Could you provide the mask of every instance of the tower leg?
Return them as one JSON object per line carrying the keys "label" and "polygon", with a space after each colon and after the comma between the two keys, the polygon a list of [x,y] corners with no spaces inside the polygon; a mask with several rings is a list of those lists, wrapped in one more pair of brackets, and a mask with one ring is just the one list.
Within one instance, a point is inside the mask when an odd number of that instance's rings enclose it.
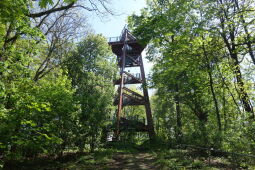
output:
{"label": "tower leg", "polygon": [[121,78],[119,94],[119,101],[117,113],[116,118],[117,120],[116,125],[116,129],[115,134],[114,136],[115,140],[119,140],[120,130],[120,119],[121,113],[123,106],[123,95],[124,79],[124,73],[125,65],[126,53],[127,43],[126,45],[127,34],[127,30],[125,30],[124,44],[122,50],[122,59],[120,74]]}
{"label": "tower leg", "polygon": [[143,83],[142,88],[143,86],[143,91],[145,103],[146,115],[148,127],[148,131],[150,139],[150,140],[154,139],[155,135],[153,120],[151,110],[150,104],[148,91],[147,86],[147,84],[145,78],[145,76],[144,67],[143,62],[141,54],[139,58],[140,63],[140,67],[141,75]]}

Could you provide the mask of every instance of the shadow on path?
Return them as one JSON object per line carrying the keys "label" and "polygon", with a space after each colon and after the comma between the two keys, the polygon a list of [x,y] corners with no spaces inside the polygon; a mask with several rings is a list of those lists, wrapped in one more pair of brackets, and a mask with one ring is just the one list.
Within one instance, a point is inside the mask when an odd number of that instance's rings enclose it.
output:
{"label": "shadow on path", "polygon": [[143,170],[141,169],[152,170],[157,169],[157,167],[155,165],[155,158],[152,154],[148,153],[126,154],[128,153],[116,153],[113,157],[113,161],[109,164],[110,169],[115,170],[113,169],[124,170]]}

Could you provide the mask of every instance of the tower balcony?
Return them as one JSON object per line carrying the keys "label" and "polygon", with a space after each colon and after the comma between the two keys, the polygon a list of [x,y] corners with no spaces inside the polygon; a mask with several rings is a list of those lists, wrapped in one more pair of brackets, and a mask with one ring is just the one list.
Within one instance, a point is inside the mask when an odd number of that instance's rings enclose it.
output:
{"label": "tower balcony", "polygon": [[124,44],[126,44],[130,47],[127,48],[127,52],[131,50],[128,49],[132,49],[132,52],[137,54],[141,54],[144,49],[147,46],[142,45],[138,42],[134,36],[133,37],[129,31],[127,33],[127,38],[125,42],[124,41],[123,33],[121,36],[115,37],[110,37],[108,40],[108,44],[112,47],[112,51],[115,55],[120,56],[122,55]]}

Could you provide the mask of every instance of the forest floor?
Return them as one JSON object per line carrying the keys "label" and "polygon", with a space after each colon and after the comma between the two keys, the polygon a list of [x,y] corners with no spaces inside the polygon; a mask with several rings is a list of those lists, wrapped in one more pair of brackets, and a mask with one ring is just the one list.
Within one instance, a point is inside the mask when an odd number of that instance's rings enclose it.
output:
{"label": "forest floor", "polygon": [[124,153],[118,153],[113,155],[113,160],[110,162],[109,167],[110,169],[114,169],[133,170],[152,170],[157,169],[157,166],[155,164],[156,157],[153,154],[149,153],[132,153],[134,154],[128,153],[130,154]]}
{"label": "forest floor", "polygon": [[10,162],[11,167],[5,169],[34,170],[45,170],[43,169],[51,170],[49,169],[65,170],[69,169],[80,170],[86,169],[90,170],[116,170],[135,170],[144,169],[148,170],[157,169],[161,169],[165,170],[172,169],[209,169],[207,170],[216,169],[251,169],[255,168],[255,166],[251,166],[247,163],[238,164],[234,161],[228,158],[220,156],[215,156],[209,155],[200,151],[188,149],[182,149],[160,148],[157,147],[153,149],[149,147],[142,147],[132,146],[130,147],[125,144],[121,147],[109,147],[95,151],[94,153],[84,152],[69,152],[65,153],[62,157],[52,157],[42,156],[36,159],[19,160],[19,161]]}
{"label": "forest floor", "polygon": [[130,150],[105,149],[101,149],[93,153],[86,152],[80,153],[66,153],[63,157],[59,158],[53,158],[43,157],[38,159],[32,160],[25,160],[17,162],[13,164],[11,169],[21,169],[32,170],[52,169],[65,170],[70,169],[81,170],[85,169],[100,170],[140,170],[147,169],[145,170],[162,169],[211,169],[249,169],[249,167],[247,166],[242,167],[235,165],[229,160],[225,158],[215,157],[202,156],[198,153],[190,150],[178,149],[172,149],[162,150],[160,149],[152,151]]}

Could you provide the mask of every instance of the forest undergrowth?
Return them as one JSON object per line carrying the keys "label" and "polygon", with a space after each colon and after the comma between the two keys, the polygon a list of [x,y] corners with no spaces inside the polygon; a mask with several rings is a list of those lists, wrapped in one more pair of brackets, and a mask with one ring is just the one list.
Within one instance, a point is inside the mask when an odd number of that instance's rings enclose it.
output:
{"label": "forest undergrowth", "polygon": [[149,141],[139,145],[134,143],[120,142],[110,142],[103,148],[97,149],[92,153],[88,151],[81,152],[77,151],[67,151],[62,155],[58,157],[52,157],[48,155],[42,155],[34,159],[23,159],[10,162],[12,165],[11,169],[32,169],[72,169],[136,169],[177,169],[228,169],[251,169],[255,167],[254,161],[250,161],[254,164],[246,164],[242,157],[235,157],[235,159],[221,153],[210,153],[207,151],[196,148],[189,148],[191,147],[177,145],[177,147],[172,147],[158,142],[149,144]]}

